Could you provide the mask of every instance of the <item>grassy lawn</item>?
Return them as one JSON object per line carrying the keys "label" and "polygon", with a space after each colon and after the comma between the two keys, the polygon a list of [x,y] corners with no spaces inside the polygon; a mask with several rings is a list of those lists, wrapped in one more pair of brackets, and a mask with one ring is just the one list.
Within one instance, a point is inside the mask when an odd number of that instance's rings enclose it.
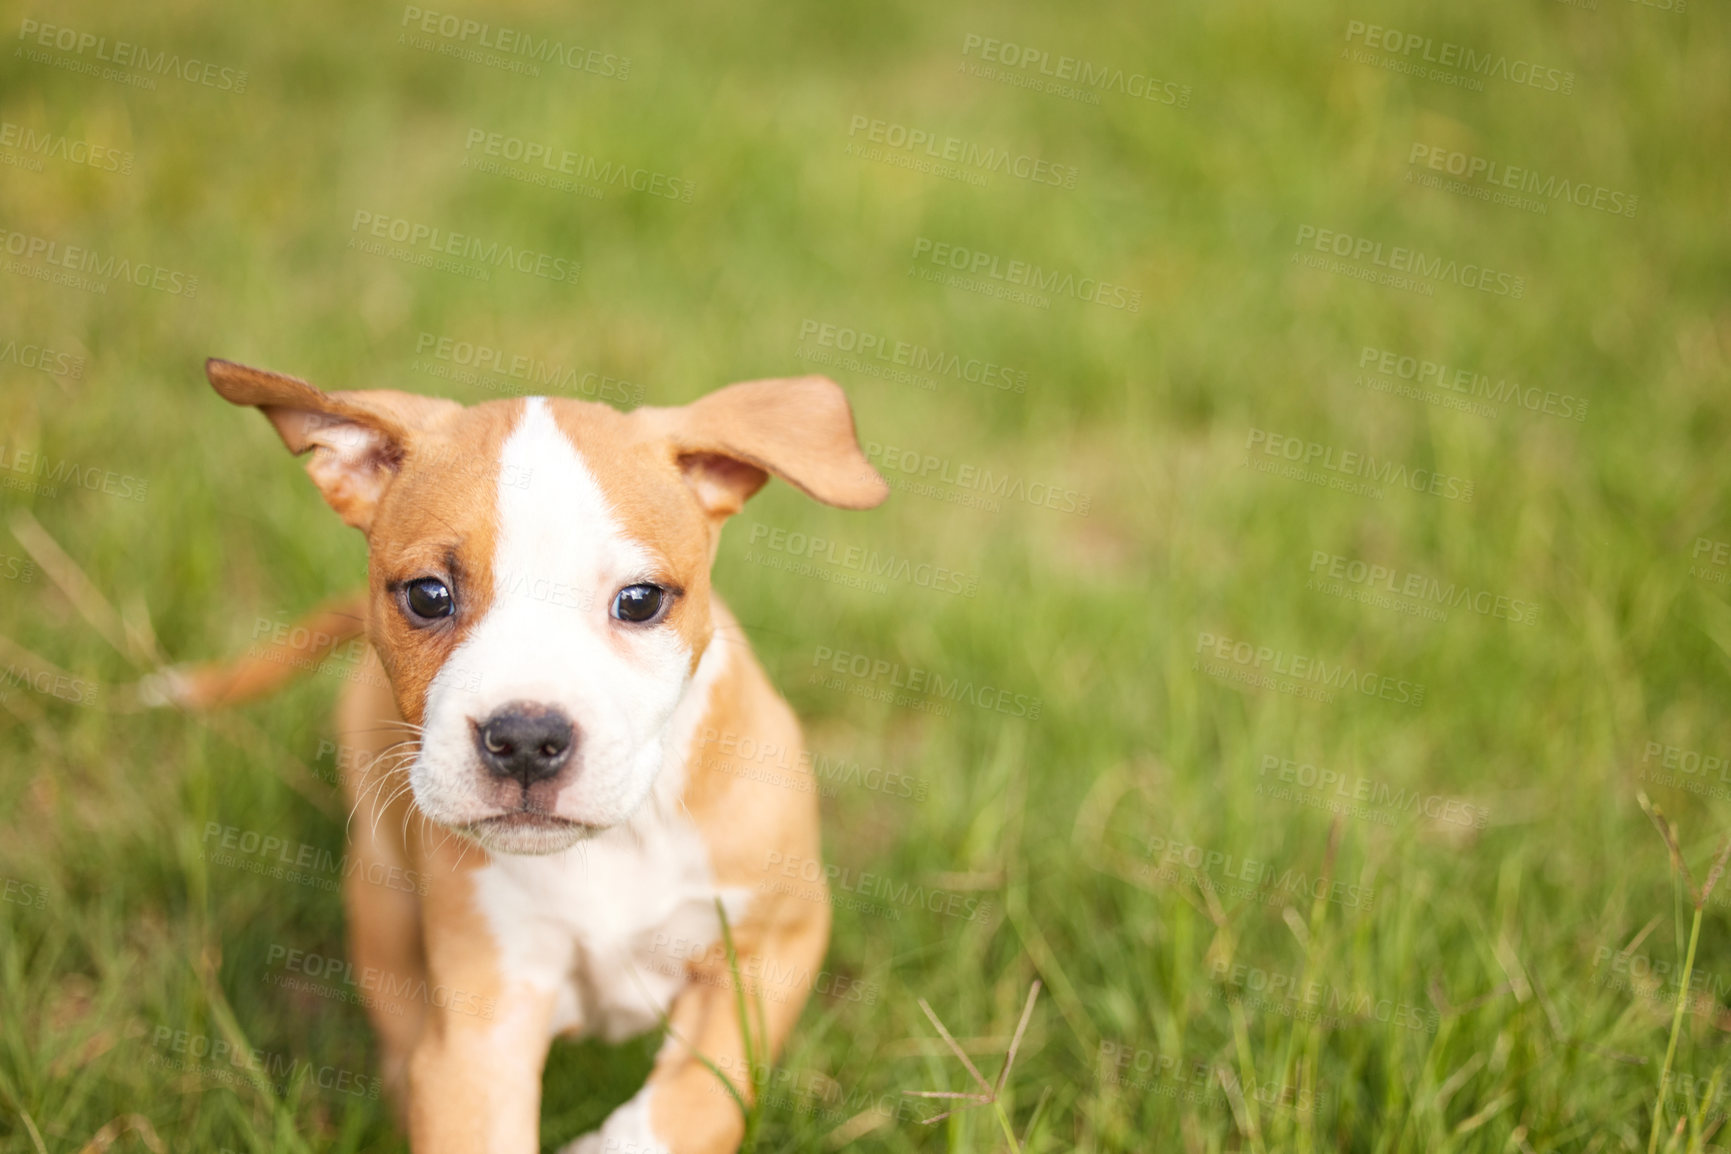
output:
{"label": "grassy lawn", "polygon": [[[10,7],[0,87],[0,1152],[399,1150],[358,988],[341,974],[343,817],[329,709],[351,665],[338,660],[273,699],[204,718],[124,709],[126,687],[155,663],[227,655],[363,580],[364,541],[333,516],[264,422],[217,399],[199,365],[216,354],[342,388],[388,387],[476,401],[527,392],[676,405],[733,380],[821,371],[843,383],[893,498],[865,515],[824,508],[774,483],[728,529],[715,578],[818,754],[837,907],[826,976],[764,1093],[758,1151],[1008,1150],[993,1107],[921,1126],[938,1107],[903,1093],[973,1086],[919,1006],[926,1003],[993,1080],[1035,979],[1042,987],[998,1107],[1025,1151],[1647,1150],[1660,1102],[1659,1146],[1726,1148],[1731,883],[1692,905],[1731,826],[1731,386],[1731,18],[1715,3],[1269,5],[586,7],[131,6],[70,1]],[[588,1130],[642,1081],[656,1040],[557,1049],[546,1076],[545,1145]],[[1639,797],[1676,824],[1674,857]],[[511,50],[549,39],[564,48],[551,62]]]}

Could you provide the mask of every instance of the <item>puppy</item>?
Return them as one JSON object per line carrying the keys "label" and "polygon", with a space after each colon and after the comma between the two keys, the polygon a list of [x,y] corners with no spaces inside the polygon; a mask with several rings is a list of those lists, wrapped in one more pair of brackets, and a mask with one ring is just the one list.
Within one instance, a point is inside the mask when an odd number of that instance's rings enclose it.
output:
{"label": "puppy", "polygon": [[[738,1149],[744,1116],[708,1059],[749,1099],[746,1053],[717,909],[725,911],[740,971],[793,976],[786,989],[754,1000],[753,1041],[759,1061],[776,1052],[799,1013],[825,952],[830,916],[821,882],[792,897],[768,885],[771,862],[819,857],[817,794],[730,774],[702,738],[801,750],[797,722],[743,642],[741,631],[709,586],[722,526],[773,475],[834,507],[871,509],[888,488],[862,455],[843,390],[818,376],[733,384],[686,406],[621,412],[573,399],[517,398],[472,406],[388,390],[325,393],[298,379],[211,359],[206,375],[223,399],[262,410],[336,513],[368,538],[367,657],[337,709],[352,819],[345,882],[351,960],[383,1047],[386,1078],[417,1153],[536,1152],[544,1057],[555,1034],[624,1039],[666,1023],[667,1036],[644,1088],[569,1150],[626,1154],[707,1154]],[[180,700],[210,705],[249,678],[243,671],[179,680]]]}

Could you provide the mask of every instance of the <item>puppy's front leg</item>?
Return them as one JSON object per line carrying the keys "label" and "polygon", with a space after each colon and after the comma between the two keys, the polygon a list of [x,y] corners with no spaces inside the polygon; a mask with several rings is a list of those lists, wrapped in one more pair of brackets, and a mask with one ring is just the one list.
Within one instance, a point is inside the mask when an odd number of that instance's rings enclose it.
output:
{"label": "puppy's front leg", "polygon": [[418,1154],[531,1154],[539,1150],[538,1131],[542,1069],[547,1049],[547,1024],[553,1002],[550,995],[533,1002],[534,994],[526,992],[501,1001],[494,1021],[434,1009],[409,1064],[411,1148]]}
{"label": "puppy's front leg", "polygon": [[[712,1070],[695,1056],[693,1048],[714,1063],[747,1101],[751,1101],[750,1077],[729,966],[723,960],[695,968],[690,982],[676,998],[669,1016],[671,1029],[648,1082],[636,1096],[609,1116],[603,1128],[565,1147],[565,1154],[733,1154],[744,1136],[744,1119],[733,1097]],[[749,928],[736,935],[740,974],[775,975],[766,982],[744,979],[759,1063],[772,1062],[800,1013],[826,952],[830,917],[826,886],[807,887],[804,897],[780,897],[774,912],[775,920],[755,934]],[[765,1039],[755,1038],[760,1019],[769,1036]]]}
{"label": "puppy's front leg", "polygon": [[461,874],[437,877],[425,901],[428,985],[420,993],[427,1005],[425,1025],[409,1063],[409,1123],[411,1147],[418,1154],[534,1154],[539,1148],[538,1133],[542,1072],[549,1045],[549,1026],[554,1006],[554,993],[526,983],[503,981],[490,937],[476,923],[468,892],[470,878]]}

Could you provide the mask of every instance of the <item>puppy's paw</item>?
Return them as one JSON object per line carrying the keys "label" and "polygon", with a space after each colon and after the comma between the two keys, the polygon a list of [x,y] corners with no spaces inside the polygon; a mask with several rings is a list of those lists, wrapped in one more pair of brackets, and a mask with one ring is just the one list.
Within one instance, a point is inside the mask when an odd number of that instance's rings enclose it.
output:
{"label": "puppy's paw", "polygon": [[606,1120],[600,1130],[582,1136],[563,1148],[559,1154],[671,1154],[669,1148],[655,1136],[651,1129],[649,1103],[650,1088],[646,1086],[631,1099],[616,1109]]}

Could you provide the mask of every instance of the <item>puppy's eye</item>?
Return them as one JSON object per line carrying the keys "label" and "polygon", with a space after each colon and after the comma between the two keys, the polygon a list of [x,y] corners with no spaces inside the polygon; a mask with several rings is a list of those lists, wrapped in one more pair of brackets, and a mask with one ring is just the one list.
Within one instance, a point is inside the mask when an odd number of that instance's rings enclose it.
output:
{"label": "puppy's eye", "polygon": [[619,620],[638,623],[650,621],[660,613],[665,600],[665,590],[653,584],[634,584],[626,587],[619,592],[612,608],[612,615]]}
{"label": "puppy's eye", "polygon": [[454,611],[454,600],[448,587],[440,580],[433,578],[421,578],[408,583],[406,590],[406,602],[413,615],[424,620],[435,620],[450,616]]}

